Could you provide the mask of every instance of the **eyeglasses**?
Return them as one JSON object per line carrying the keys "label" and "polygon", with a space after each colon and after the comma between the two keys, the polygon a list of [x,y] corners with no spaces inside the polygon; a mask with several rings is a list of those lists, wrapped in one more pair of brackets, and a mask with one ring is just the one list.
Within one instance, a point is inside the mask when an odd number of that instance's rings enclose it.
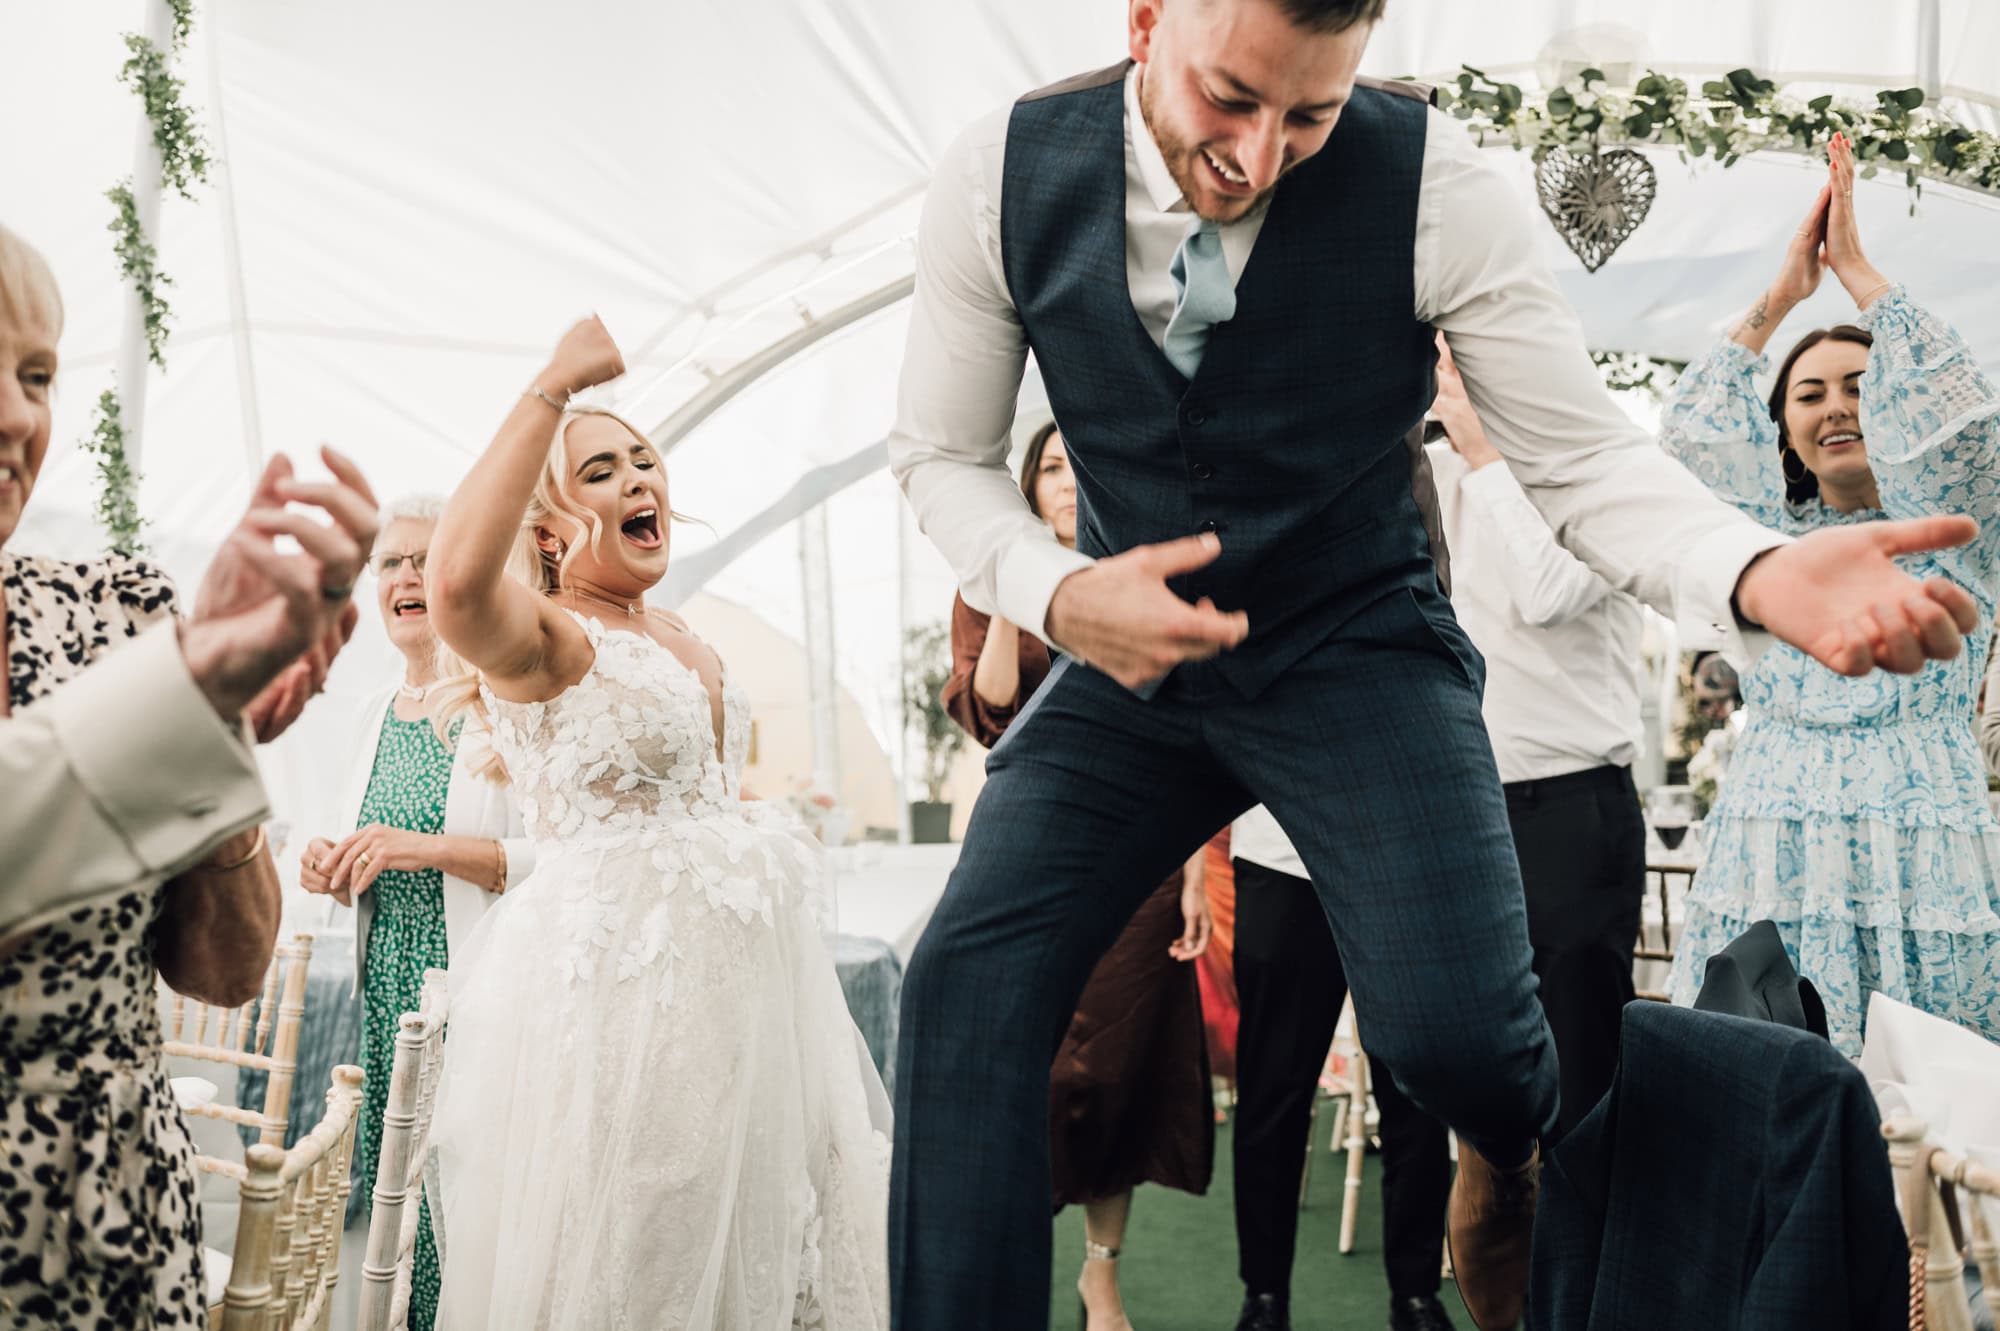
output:
{"label": "eyeglasses", "polygon": [[406,560],[413,571],[419,575],[424,573],[427,561],[427,549],[406,554],[400,553],[391,553],[379,555],[371,563],[378,577],[391,580],[399,574]]}

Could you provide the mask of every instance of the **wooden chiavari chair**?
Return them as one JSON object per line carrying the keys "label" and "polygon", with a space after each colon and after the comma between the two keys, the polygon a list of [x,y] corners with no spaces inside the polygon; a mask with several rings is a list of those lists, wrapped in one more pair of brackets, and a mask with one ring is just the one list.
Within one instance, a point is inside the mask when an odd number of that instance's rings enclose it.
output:
{"label": "wooden chiavari chair", "polygon": [[1977,1264],[1981,1277],[1983,1301],[1990,1316],[2000,1317],[2000,1251],[1979,1199],[2000,1199],[2000,1174],[1926,1140],[1928,1128],[1920,1119],[1897,1115],[1881,1127],[1895,1174],[1910,1248],[1909,1328],[1913,1331],[1970,1331],[1973,1317],[1963,1278],[1967,1253]]}
{"label": "wooden chiavari chair", "polygon": [[220,1305],[209,1307],[209,1331],[326,1331],[339,1272],[340,1249],[355,1134],[361,1110],[363,1074],[360,1068],[345,1064],[335,1069],[324,1118],[288,1152],[263,1142],[248,1149],[240,1191],[241,1200],[230,1272]]}
{"label": "wooden chiavari chair", "polygon": [[[313,937],[302,933],[277,949],[258,999],[237,1008],[224,1010],[175,993],[161,980],[159,986],[165,1055],[267,1073],[268,1081],[261,1111],[220,1103],[183,1106],[185,1113],[258,1129],[260,1144],[284,1149]],[[244,1163],[198,1155],[200,1169],[240,1181],[246,1176]]]}
{"label": "wooden chiavari chair", "polygon": [[[425,973],[418,1011],[401,1016],[386,1107],[367,1240],[357,1331],[403,1331],[407,1327],[416,1242],[426,1189],[429,1131],[441,1072],[448,1003],[448,983],[445,971],[433,969]],[[438,1219],[438,1201],[431,1190],[434,1233]]]}

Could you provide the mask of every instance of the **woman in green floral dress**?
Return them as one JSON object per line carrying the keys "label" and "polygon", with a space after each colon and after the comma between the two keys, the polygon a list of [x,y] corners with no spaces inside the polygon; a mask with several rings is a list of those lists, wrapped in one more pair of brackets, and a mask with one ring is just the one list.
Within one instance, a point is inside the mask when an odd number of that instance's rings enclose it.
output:
{"label": "woman in green floral dress", "polygon": [[[371,566],[377,575],[377,599],[389,638],[405,657],[404,679],[374,700],[360,734],[366,738],[350,778],[345,837],[313,839],[301,859],[301,885],[356,908],[356,979],[364,1010],[360,1058],[367,1075],[356,1150],[363,1194],[373,1194],[400,1017],[418,1009],[425,971],[448,968],[453,945],[463,943],[480,913],[532,867],[532,843],[520,838],[520,821],[501,769],[479,738],[440,734],[431,721],[440,674],[461,675],[442,654],[428,620],[424,581],[425,553],[441,501],[418,498],[388,506]],[[440,1277],[427,1200],[419,1224],[409,1313],[412,1331],[431,1331]]]}

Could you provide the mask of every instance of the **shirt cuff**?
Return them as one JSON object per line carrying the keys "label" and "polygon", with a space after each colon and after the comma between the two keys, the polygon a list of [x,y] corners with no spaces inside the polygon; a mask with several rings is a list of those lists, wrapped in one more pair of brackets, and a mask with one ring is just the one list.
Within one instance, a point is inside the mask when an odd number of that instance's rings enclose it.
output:
{"label": "shirt cuff", "polygon": [[1072,574],[1092,566],[1095,562],[1091,557],[1065,547],[1052,539],[1016,541],[1001,552],[997,564],[995,590],[998,612],[1024,630],[1050,643],[1046,622],[1049,606],[1058,584]]}
{"label": "shirt cuff", "polygon": [[532,872],[535,860],[535,841],[531,838],[505,838],[500,841],[505,862],[505,890],[511,890]]}
{"label": "shirt cuff", "polygon": [[1475,469],[1468,469],[1459,483],[1459,493],[1490,509],[1495,505],[1505,502],[1509,495],[1525,496],[1518,482],[1504,462],[1497,462]]}
{"label": "shirt cuff", "polygon": [[1790,543],[1793,539],[1746,522],[1711,535],[1681,563],[1676,578],[1676,626],[1682,650],[1717,650],[1740,674],[1748,671],[1776,640],[1766,630],[1743,621],[1734,610],[1733,599],[1742,573],[1757,556]]}
{"label": "shirt cuff", "polygon": [[43,701],[53,734],[67,755],[77,779],[148,871],[167,876],[192,863],[222,840],[261,822],[269,814],[268,800],[252,754],[237,731],[222,721],[195,682],[181,653],[177,623],[169,619],[142,634],[98,662]]}

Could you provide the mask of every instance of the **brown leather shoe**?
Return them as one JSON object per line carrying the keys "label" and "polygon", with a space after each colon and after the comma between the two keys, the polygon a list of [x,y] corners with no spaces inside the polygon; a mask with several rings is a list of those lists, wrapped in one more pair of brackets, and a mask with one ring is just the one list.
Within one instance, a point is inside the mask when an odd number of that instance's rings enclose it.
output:
{"label": "brown leather shoe", "polygon": [[1457,1170],[1448,1207],[1448,1239],[1457,1288],[1478,1331],[1507,1331],[1518,1323],[1522,1315],[1529,1272],[1532,1231],[1539,1183],[1540,1156],[1538,1145],[1525,1163],[1511,1170],[1498,1170],[1461,1140]]}

